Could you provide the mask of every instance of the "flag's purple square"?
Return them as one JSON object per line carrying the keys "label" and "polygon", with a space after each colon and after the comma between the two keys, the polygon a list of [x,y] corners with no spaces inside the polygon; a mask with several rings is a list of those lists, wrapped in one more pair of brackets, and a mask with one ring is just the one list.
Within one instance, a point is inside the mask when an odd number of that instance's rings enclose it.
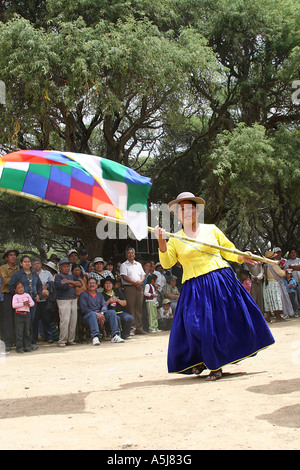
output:
{"label": "flag's purple square", "polygon": [[70,188],[62,185],[54,181],[49,181],[48,187],[46,192],[45,199],[59,204],[68,205],[69,199]]}

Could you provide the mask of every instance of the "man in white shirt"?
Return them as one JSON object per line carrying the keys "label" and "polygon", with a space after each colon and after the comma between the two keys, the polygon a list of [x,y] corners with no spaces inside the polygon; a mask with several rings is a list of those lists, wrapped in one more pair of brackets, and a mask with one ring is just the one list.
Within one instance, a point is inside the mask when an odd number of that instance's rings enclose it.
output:
{"label": "man in white shirt", "polygon": [[140,263],[135,260],[135,252],[134,248],[130,247],[126,249],[126,256],[127,260],[120,265],[120,275],[122,280],[122,284],[124,288],[124,295],[127,302],[127,310],[134,318],[133,326],[136,334],[147,334],[143,329],[142,320],[143,310],[142,306],[143,300],[143,289],[142,284],[145,278],[145,273]]}

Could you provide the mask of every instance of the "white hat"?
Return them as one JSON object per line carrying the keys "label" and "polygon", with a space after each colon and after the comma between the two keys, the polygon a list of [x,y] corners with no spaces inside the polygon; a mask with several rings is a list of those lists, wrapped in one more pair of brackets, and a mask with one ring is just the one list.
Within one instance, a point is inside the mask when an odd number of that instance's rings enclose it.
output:
{"label": "white hat", "polygon": [[200,197],[196,197],[193,193],[189,192],[183,192],[179,194],[176,199],[172,201],[168,204],[169,210],[171,210],[172,206],[178,204],[183,201],[193,201],[197,204],[205,205],[205,201],[201,198]]}
{"label": "white hat", "polygon": [[102,257],[96,257],[93,262],[93,264],[100,262],[102,262],[105,266],[106,264],[106,263]]}
{"label": "white hat", "polygon": [[56,264],[54,262],[48,261],[47,263],[43,263],[44,265],[57,272],[58,271],[57,268]]}

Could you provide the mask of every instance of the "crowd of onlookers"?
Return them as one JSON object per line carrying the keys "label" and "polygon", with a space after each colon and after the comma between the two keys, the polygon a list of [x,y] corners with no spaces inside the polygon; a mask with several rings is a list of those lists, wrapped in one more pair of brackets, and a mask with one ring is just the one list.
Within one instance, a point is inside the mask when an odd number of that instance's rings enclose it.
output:
{"label": "crowd of onlookers", "polygon": [[20,254],[18,250],[8,246],[3,255],[3,263],[0,269],[1,292],[0,299],[0,338],[4,343],[7,352],[14,348],[20,353],[33,351],[38,348],[38,342],[56,343],[61,347],[91,340],[93,345],[99,345],[102,338],[109,338],[112,343],[122,343],[134,335],[154,333],[170,329],[180,289],[182,270],[180,266],[174,266],[171,271],[165,272],[159,263],[152,260],[135,260],[135,251],[132,247],[126,250],[126,261],[117,263],[99,256],[90,261],[87,250],[71,249],[62,259],[53,253],[46,262],[38,258]]}
{"label": "crowd of onlookers", "polygon": [[275,265],[266,263],[262,264],[252,265],[245,263],[240,273],[241,281],[245,287],[252,296],[269,323],[274,317],[276,321],[283,321],[289,318],[298,317],[298,312],[300,304],[300,249],[291,248],[285,258],[280,247],[276,247],[266,252],[265,257],[277,262]]}
{"label": "crowd of onlookers", "polygon": [[[23,255],[19,258],[20,252],[12,247],[8,247],[3,254],[3,263],[0,269],[1,292],[0,301],[0,338],[4,343],[7,352],[14,348],[20,353],[34,351],[39,341],[55,342],[60,347],[77,344],[84,341],[90,341],[95,346],[100,345],[102,339],[109,339],[113,343],[123,343],[133,336],[157,333],[163,330],[170,330],[181,286],[182,268],[179,262],[166,272],[159,262],[151,259],[147,260],[137,258],[134,248],[128,247],[125,254],[125,261],[117,263],[99,256],[90,261],[88,251],[72,249],[62,259],[53,253],[47,261]],[[246,264],[232,266],[241,282],[257,304],[269,323],[272,319],[282,321],[290,317],[298,317],[300,297],[300,250],[291,249],[286,258],[282,257],[281,249],[277,247],[264,254],[268,258],[276,260],[276,264]]]}

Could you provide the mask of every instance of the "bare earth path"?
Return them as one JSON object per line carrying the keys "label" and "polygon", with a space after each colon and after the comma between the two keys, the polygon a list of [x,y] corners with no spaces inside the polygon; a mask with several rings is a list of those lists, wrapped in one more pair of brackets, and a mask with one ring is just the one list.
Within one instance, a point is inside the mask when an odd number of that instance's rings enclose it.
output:
{"label": "bare earth path", "polygon": [[206,371],[201,377],[167,374],[166,359],[168,340],[168,332],[135,337],[122,344],[112,344],[108,341],[103,341],[100,347],[84,344],[63,349],[56,346],[40,343],[38,351],[21,355],[13,351],[0,359],[0,449],[45,450],[62,449],[121,450],[125,448],[132,450],[207,450],[220,449],[244,450],[267,449],[292,450],[300,448],[300,318],[280,323],[271,323],[271,329],[276,341],[275,345],[261,352],[255,357],[224,368],[224,379],[216,382],[205,382]]}

